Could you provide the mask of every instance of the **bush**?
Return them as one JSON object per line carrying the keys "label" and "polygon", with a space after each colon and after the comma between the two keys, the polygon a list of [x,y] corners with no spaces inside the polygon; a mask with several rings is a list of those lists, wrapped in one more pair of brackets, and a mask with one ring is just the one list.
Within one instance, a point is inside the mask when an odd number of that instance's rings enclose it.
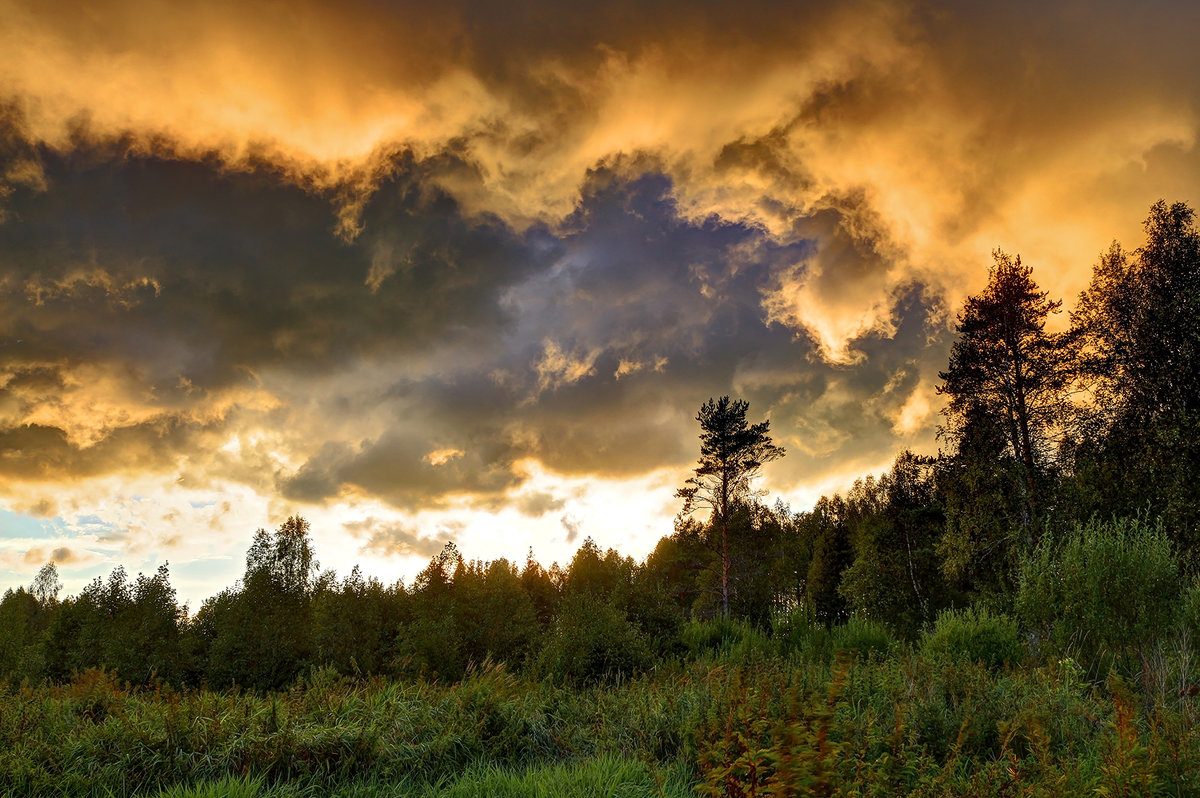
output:
{"label": "bush", "polygon": [[845,652],[868,658],[872,653],[882,656],[886,655],[893,641],[893,636],[885,624],[868,618],[856,615],[851,617],[846,623],[833,628],[832,633],[833,649],[835,653]]}
{"label": "bush", "polygon": [[1195,577],[1183,591],[1179,605],[1179,618],[1181,630],[1194,650],[1200,649],[1200,577]]}
{"label": "bush", "polygon": [[817,662],[826,662],[829,656],[830,637],[829,630],[817,620],[813,611],[808,605],[802,605],[785,614],[781,614],[773,619],[773,636],[780,654],[786,656],[794,654],[804,659]]}
{"label": "bush", "polygon": [[746,621],[719,618],[708,620],[691,621],[685,625],[680,638],[694,659],[709,655],[735,664],[747,664],[768,659],[776,655],[777,647],[767,634]]}
{"label": "bush", "polygon": [[982,662],[992,668],[1017,662],[1022,658],[1024,648],[1021,641],[1016,619],[1001,613],[994,613],[983,607],[972,607],[962,610],[946,610],[940,613],[932,630],[925,633],[922,639],[922,652],[931,657],[965,659],[975,662]]}
{"label": "bush", "polygon": [[626,617],[624,613],[608,604],[587,596],[575,596],[563,603],[551,636],[538,658],[538,669],[545,675],[578,685],[601,683],[616,677],[630,675],[650,666],[652,659],[649,642]]}
{"label": "bush", "polygon": [[1147,649],[1157,636],[1173,627],[1174,607],[1180,593],[1180,579],[1173,549],[1160,524],[1152,526],[1139,519],[1119,519],[1102,523],[1094,519],[1055,540],[1046,535],[1036,549],[1022,557],[1017,604],[1020,617],[1045,643],[1050,655],[1076,657],[1090,678],[1100,678],[1115,664]]}

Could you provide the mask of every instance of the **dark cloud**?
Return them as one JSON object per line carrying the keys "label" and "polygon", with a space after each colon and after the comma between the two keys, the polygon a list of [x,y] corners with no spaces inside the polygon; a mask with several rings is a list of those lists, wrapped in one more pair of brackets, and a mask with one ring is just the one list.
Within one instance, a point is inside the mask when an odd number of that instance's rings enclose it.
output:
{"label": "dark cloud", "polygon": [[566,533],[566,539],[568,543],[573,543],[578,539],[582,525],[579,519],[569,513],[560,518],[560,525]]}
{"label": "dark cloud", "polygon": [[19,565],[29,569],[33,569],[51,562],[63,566],[80,566],[94,563],[97,559],[92,552],[67,546],[34,546],[22,552],[0,552],[0,562],[6,562],[11,565]]}
{"label": "dark cloud", "polygon": [[539,517],[551,512],[561,510],[565,505],[565,500],[556,497],[551,494],[542,492],[535,492],[520,497],[516,502],[517,509],[522,513],[531,517]]}
{"label": "dark cloud", "polygon": [[[695,408],[711,395],[745,394],[761,413],[777,414],[780,434],[819,401],[833,374],[853,390],[819,420],[833,430],[861,415],[852,406],[920,353],[884,345],[853,375],[822,363],[811,340],[770,319],[763,298],[783,280],[812,275],[812,283],[834,299],[885,269],[882,234],[867,223],[862,198],[826,203],[812,215],[795,219],[794,243],[779,243],[753,223],[688,217],[678,206],[673,183],[655,159],[629,158],[598,166],[587,175],[574,211],[554,228],[539,224],[520,231],[494,217],[469,214],[437,182],[450,169],[473,170],[455,154],[396,154],[383,181],[360,209],[361,232],[349,242],[337,233],[334,194],[298,186],[269,165],[229,170],[216,160],[173,159],[166,144],[155,150],[85,136],[71,153],[42,150],[48,187],[13,194],[14,219],[0,227],[0,261],[6,283],[24,288],[9,304],[0,359],[11,373],[0,394],[30,416],[60,393],[68,374],[85,363],[120,377],[121,386],[146,403],[143,422],[116,421],[83,446],[65,428],[29,423],[0,428],[5,473],[25,479],[91,476],[128,467],[166,471],[235,428],[239,408],[202,413],[224,390],[261,388],[283,404],[255,421],[294,429],[299,468],[277,470],[275,482],[284,499],[321,503],[353,489],[412,511],[466,495],[491,507],[522,483],[524,457],[564,475],[634,476],[693,459]],[[313,377],[358,369],[371,375],[361,387],[312,388]],[[857,430],[858,446],[889,445],[886,433]],[[356,418],[382,415],[387,429],[355,424]]]}
{"label": "dark cloud", "polygon": [[[409,512],[463,506],[543,516],[568,509],[563,497],[524,489],[530,461],[556,476],[632,478],[695,461],[695,410],[710,396],[741,395],[790,453],[768,473],[781,488],[814,484],[827,475],[876,467],[902,446],[932,447],[938,367],[945,365],[953,307],[982,281],[992,246],[1021,251],[1065,294],[1078,289],[1095,252],[1162,194],[1195,187],[1197,164],[1195,9],[1170,3],[1066,5],[866,2],[845,4],[601,3],[564,12],[546,3],[303,2],[288,11],[221,1],[201,8],[139,0],[86,19],[55,2],[13,4],[14,35],[2,31],[0,115],[0,474],[15,485],[155,471],[185,488],[234,481],[299,504],[375,498]],[[375,552],[433,554],[440,544],[411,527],[373,519],[345,529]],[[572,542],[582,520],[564,512],[561,524]]]}
{"label": "dark cloud", "polygon": [[443,543],[434,538],[423,536],[416,531],[398,523],[382,521],[375,518],[368,518],[364,520],[345,523],[343,527],[353,538],[365,540],[361,551],[384,556],[418,555],[430,558],[442,549]]}
{"label": "dark cloud", "polygon": [[199,435],[195,427],[155,422],[128,426],[112,430],[99,442],[89,445],[72,442],[61,428],[28,424],[0,430],[0,474],[15,480],[58,480],[99,476],[114,473],[132,473],[162,471],[173,465],[178,454],[213,444],[212,440]]}

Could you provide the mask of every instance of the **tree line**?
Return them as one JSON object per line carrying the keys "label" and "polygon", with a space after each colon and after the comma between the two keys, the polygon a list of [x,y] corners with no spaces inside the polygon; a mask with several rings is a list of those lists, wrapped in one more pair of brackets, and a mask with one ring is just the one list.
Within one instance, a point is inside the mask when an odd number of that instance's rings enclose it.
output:
{"label": "tree line", "polygon": [[1130,638],[1166,618],[1198,566],[1200,499],[1193,482],[1200,471],[1200,239],[1191,207],[1159,201],[1149,210],[1143,246],[1129,252],[1116,243],[1101,256],[1063,331],[1046,328],[1063,303],[1041,290],[1021,257],[995,251],[986,288],[966,301],[939,391],[946,399],[938,455],[900,454],[886,474],[862,479],[804,512],[763,504],[752,483],[762,467],[785,454],[770,438],[769,422],[750,423],[747,402],[724,397],[704,403],[698,414],[701,446],[697,467],[676,495],[684,501],[674,529],[642,563],[587,540],[565,566],[542,567],[531,553],[525,562],[467,560],[449,543],[411,583],[386,585],[355,570],[343,577],[318,568],[305,519],[291,517],[273,532],[256,532],[240,582],[205,601],[194,614],[178,605],[166,566],[131,580],[122,567],[64,600],[53,564],[44,567],[30,587],[8,590],[0,603],[0,679],[64,680],[87,668],[105,667],[128,682],[283,689],[308,669],[325,665],[351,676],[391,675],[455,680],[484,661],[580,684],[636,671],[702,646],[700,619],[771,630],[802,616],[808,624],[831,626],[864,617],[910,639],[958,607],[1019,616],[1036,638],[1071,637],[1057,617],[1084,605],[1064,593],[1129,555],[1128,571],[1142,570],[1154,596],[1146,617],[1102,622]]}

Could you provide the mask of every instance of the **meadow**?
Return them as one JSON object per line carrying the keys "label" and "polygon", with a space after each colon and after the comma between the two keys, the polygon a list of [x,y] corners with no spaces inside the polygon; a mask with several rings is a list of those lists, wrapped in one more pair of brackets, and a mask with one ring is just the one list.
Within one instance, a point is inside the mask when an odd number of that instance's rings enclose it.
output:
{"label": "meadow", "polygon": [[1200,732],[1188,658],[1162,651],[1129,678],[1115,670],[1095,681],[1071,658],[1034,659],[996,631],[995,618],[957,616],[913,642],[898,641],[879,623],[854,619],[828,630],[799,616],[779,619],[772,634],[738,622],[699,622],[684,630],[690,652],[637,675],[586,687],[512,674],[497,664],[473,667],[455,683],[387,678],[352,679],[321,667],[281,692],[128,687],[104,670],[89,670],[60,685],[8,685],[0,702],[0,793],[7,796],[403,796],[789,796],[793,795],[928,796],[1194,795],[1200,788]]}

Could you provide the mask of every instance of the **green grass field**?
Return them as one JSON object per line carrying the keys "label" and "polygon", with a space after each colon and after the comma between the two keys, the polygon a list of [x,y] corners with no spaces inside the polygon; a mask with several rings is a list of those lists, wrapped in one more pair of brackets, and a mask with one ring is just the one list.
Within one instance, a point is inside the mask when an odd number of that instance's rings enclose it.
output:
{"label": "green grass field", "polygon": [[738,796],[845,795],[877,796],[1193,795],[1200,791],[1200,705],[1164,659],[1162,674],[1147,669],[1135,678],[1088,681],[1074,661],[993,665],[894,643],[885,652],[840,650],[836,656],[785,655],[747,643],[607,686],[579,689],[514,676],[499,668],[476,669],[455,685],[377,680],[358,683],[321,669],[285,693],[130,691],[104,672],[89,671],[65,686],[7,687],[0,702],[0,795],[9,796],[406,796]]}

